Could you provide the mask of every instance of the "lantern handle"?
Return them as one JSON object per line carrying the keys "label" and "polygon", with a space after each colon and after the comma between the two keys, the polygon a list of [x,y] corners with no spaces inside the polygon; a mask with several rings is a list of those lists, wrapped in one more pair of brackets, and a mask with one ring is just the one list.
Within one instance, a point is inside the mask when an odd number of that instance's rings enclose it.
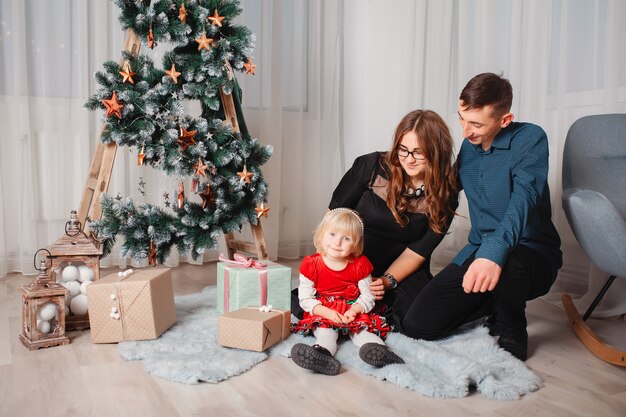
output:
{"label": "lantern handle", "polygon": [[[82,226],[81,222],[78,220],[77,216],[77,212],[74,210],[72,210],[70,215],[70,219],[65,225],[65,234],[68,236],[72,237],[76,236],[81,232]],[[72,232],[75,232],[71,235],[68,231],[68,226]]]}
{"label": "lantern handle", "polygon": [[52,267],[52,260],[50,260],[50,266],[47,266],[47,263],[43,265],[46,265],[46,267],[42,269],[41,268],[36,265],[37,256],[39,252],[44,251],[48,253],[48,256],[45,258],[49,258],[48,259],[52,257],[51,253],[48,249],[42,248],[35,252],[33,260],[34,268],[39,271],[44,271]]}

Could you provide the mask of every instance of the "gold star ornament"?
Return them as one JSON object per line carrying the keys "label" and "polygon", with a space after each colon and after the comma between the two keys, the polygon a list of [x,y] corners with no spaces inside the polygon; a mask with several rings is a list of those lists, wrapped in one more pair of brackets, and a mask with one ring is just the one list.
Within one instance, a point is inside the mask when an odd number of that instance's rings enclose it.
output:
{"label": "gold star ornament", "polygon": [[152,49],[156,46],[156,42],[154,40],[152,29],[150,29],[148,34],[147,37],[147,43],[149,48]]}
{"label": "gold star ornament", "polygon": [[102,99],[101,102],[105,105],[106,111],[106,116],[114,115],[120,119],[122,118],[121,111],[123,107],[123,102],[119,102],[116,94],[114,90],[110,99]]}
{"label": "gold star ornament", "polygon": [[240,182],[244,182],[248,184],[251,183],[251,179],[253,175],[253,173],[249,172],[246,165],[244,165],[243,171],[239,172],[237,172],[237,174],[240,178]]}
{"label": "gold star ornament", "polygon": [[270,207],[265,207],[265,205],[263,201],[260,206],[255,208],[255,210],[257,214],[257,219],[259,219],[262,217],[268,217],[268,214],[267,214],[270,209]]}
{"label": "gold star ornament", "polygon": [[155,246],[152,240],[151,239],[149,246],[149,252],[148,256],[149,264],[154,267],[157,265],[157,251]]}
{"label": "gold star ornament", "polygon": [[181,72],[176,71],[175,65],[173,63],[170,70],[165,70],[165,74],[170,78],[172,79],[174,83],[178,83],[177,82],[178,77],[181,75]]}
{"label": "gold star ornament", "polygon": [[245,74],[249,74],[250,73],[253,75],[255,75],[255,70],[256,66],[257,65],[253,64],[251,57],[249,57],[247,62],[245,64],[244,62]]}
{"label": "gold star ornament", "polygon": [[200,193],[199,194],[202,200],[202,209],[206,209],[208,205],[212,209],[215,205],[215,196],[211,189],[209,185],[207,184],[205,191]]}
{"label": "gold star ornament", "polygon": [[206,174],[206,172],[205,172],[208,167],[207,165],[202,162],[201,158],[198,158],[198,162],[195,166],[194,164],[195,174],[195,175],[199,177],[200,176],[205,176]]}
{"label": "gold star ornament", "polygon": [[128,81],[129,83],[134,84],[133,76],[137,74],[131,70],[130,65],[128,62],[124,65],[123,71],[119,71],[119,73],[123,78],[122,82],[125,83]]}
{"label": "gold star ornament", "polygon": [[145,145],[142,145],[142,149],[141,150],[138,154],[138,166],[142,166],[144,165],[145,153],[144,154]]}
{"label": "gold star ornament", "polygon": [[213,16],[209,16],[208,19],[210,20],[211,24],[211,25],[215,25],[219,27],[222,27],[222,21],[223,21],[225,17],[219,15],[219,14],[216,8]]}
{"label": "gold star ornament", "polygon": [[210,50],[211,47],[214,41],[212,38],[208,38],[206,37],[206,33],[203,32],[200,38],[196,38],[195,40],[198,44],[198,51],[200,51],[203,49]]}

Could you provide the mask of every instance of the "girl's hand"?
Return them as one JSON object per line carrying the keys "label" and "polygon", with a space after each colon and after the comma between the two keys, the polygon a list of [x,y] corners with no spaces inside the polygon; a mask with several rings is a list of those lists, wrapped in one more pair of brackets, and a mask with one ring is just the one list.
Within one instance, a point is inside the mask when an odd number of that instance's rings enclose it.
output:
{"label": "girl's hand", "polygon": [[314,315],[318,315],[323,317],[329,320],[339,324],[346,324],[345,317],[336,311],[322,305],[318,305],[314,307],[312,312]]}
{"label": "girl's hand", "polygon": [[343,323],[348,324],[354,321],[356,317],[359,313],[355,310],[351,309],[347,311],[343,315],[346,321]]}
{"label": "girl's hand", "polygon": [[385,287],[384,282],[382,278],[376,278],[371,282],[370,286],[370,290],[375,299],[375,300],[379,300],[383,299],[385,292]]}

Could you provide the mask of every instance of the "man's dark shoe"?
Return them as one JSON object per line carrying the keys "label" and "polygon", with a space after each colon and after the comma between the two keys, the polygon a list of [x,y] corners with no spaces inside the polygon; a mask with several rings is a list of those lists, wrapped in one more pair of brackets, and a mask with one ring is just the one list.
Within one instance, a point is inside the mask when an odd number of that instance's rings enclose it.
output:
{"label": "man's dark shoe", "polygon": [[493,313],[489,315],[484,317],[482,322],[484,326],[488,328],[489,330],[489,334],[492,336],[499,336],[501,333],[501,328],[497,321],[497,318],[495,313]]}
{"label": "man's dark shoe", "polygon": [[291,357],[294,362],[301,367],[319,373],[327,375],[336,375],[339,373],[341,366],[340,362],[332,356],[328,350],[317,344],[313,346],[301,343],[296,343],[291,350]]}
{"label": "man's dark shoe", "polygon": [[503,331],[498,340],[498,344],[505,350],[512,354],[514,356],[522,361],[527,361],[528,334],[526,329],[520,330],[512,330],[508,329]]}
{"label": "man's dark shoe", "polygon": [[359,350],[359,355],[362,360],[370,365],[379,368],[391,364],[401,364],[405,363],[403,359],[390,350],[387,346],[376,343],[365,343]]}

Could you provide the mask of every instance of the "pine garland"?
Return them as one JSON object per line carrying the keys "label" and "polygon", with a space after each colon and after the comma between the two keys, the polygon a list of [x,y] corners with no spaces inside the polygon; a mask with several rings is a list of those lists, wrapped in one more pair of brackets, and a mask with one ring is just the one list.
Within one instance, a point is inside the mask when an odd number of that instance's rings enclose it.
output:
{"label": "pine garland", "polygon": [[[105,109],[104,100],[111,100],[114,92],[121,105],[121,118],[113,114],[105,116],[101,141],[144,152],[143,163],[177,178],[191,177],[199,158],[207,167],[207,175],[198,177],[201,191],[209,185],[212,192],[212,203],[205,207],[185,199],[182,207],[178,207],[174,198],[171,212],[150,204],[136,206],[130,198],[116,200],[105,194],[101,198],[102,218],[90,224],[90,228],[104,241],[105,255],[109,253],[118,235],[123,235],[122,256],[140,260],[148,256],[150,241],[156,248],[157,261],[163,262],[174,245],[182,254],[190,254],[195,259],[206,250],[215,246],[215,238],[222,233],[240,230],[243,223],[257,223],[255,207],[267,199],[268,188],[260,168],[272,154],[272,146],[263,146],[249,135],[242,116],[238,111],[238,122],[241,132],[234,133],[229,125],[224,123],[224,111],[221,105],[219,89],[233,96],[235,103],[241,103],[241,91],[235,78],[228,71],[226,64],[241,72],[253,49],[253,36],[247,28],[230,24],[242,12],[237,1],[215,0],[112,0],[121,8],[120,23],[124,29],[133,29],[145,44],[151,32],[155,43],[170,42],[177,46],[165,53],[161,69],[146,55],[134,56],[127,52],[122,52],[124,65],[108,60],[95,75],[99,88],[84,106],[91,110]],[[183,100],[199,100],[202,111],[198,118],[185,114]],[[195,131],[194,142],[182,146],[180,139],[182,129],[189,132]],[[210,48],[199,50],[197,40],[203,35],[214,40]],[[253,174],[249,183],[241,180],[238,174],[244,167]],[[222,26],[212,25],[209,18],[217,12],[223,17]],[[130,83],[119,73],[129,69],[135,73]],[[165,73],[173,67],[181,74],[176,81]],[[186,12],[186,23],[178,16],[183,2]]]}

